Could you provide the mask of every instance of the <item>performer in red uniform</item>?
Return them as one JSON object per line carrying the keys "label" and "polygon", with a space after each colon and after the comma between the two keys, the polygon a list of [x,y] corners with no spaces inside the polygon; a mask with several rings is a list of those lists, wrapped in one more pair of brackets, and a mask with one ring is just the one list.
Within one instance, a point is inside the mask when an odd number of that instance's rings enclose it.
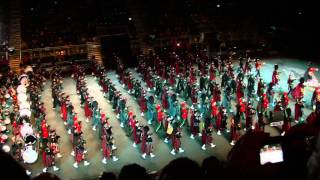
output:
{"label": "performer in red uniform", "polygon": [[292,90],[291,94],[293,98],[293,99],[297,100],[298,99],[303,99],[304,95],[304,86],[305,88],[304,84],[305,80],[304,78],[300,78],[300,81],[298,85]]}
{"label": "performer in red uniform", "polygon": [[186,104],[187,103],[183,102],[181,104],[181,125],[179,126],[183,126],[186,122],[188,117],[188,110],[186,106]]}
{"label": "performer in red uniform", "polygon": [[44,172],[48,172],[47,171],[49,167],[53,167],[54,172],[55,171],[58,171],[59,169],[60,168],[56,167],[54,160],[55,162],[55,156],[51,149],[48,147],[47,147],[44,149],[42,154],[44,167],[42,171]]}
{"label": "performer in red uniform", "polygon": [[116,149],[117,149],[114,145],[114,139],[112,135],[112,131],[111,129],[112,127],[107,123],[105,123],[103,127],[102,138],[102,142],[101,140],[102,145],[103,157],[102,163],[105,164],[107,164],[107,160],[110,160],[112,156],[112,160],[114,161],[117,161],[118,159],[115,154]]}
{"label": "performer in red uniform", "polygon": [[212,131],[213,133],[213,128],[212,124],[202,129],[202,140],[201,138],[202,147],[200,147],[204,150],[206,150],[206,145],[210,145],[212,149],[213,148],[217,146],[213,143]]}
{"label": "performer in red uniform", "polygon": [[168,90],[166,86],[164,86],[162,90],[161,96],[162,106],[164,109],[165,110],[167,110],[169,108],[168,99]]}
{"label": "performer in red uniform", "polygon": [[214,98],[212,98],[211,101],[211,112],[212,120],[214,123],[217,119],[219,112],[216,102]]}
{"label": "performer in red uniform", "polygon": [[171,87],[174,87],[176,83],[174,72],[175,71],[171,70],[170,73],[169,83]]}
{"label": "performer in red uniform", "polygon": [[287,108],[289,104],[290,98],[289,100],[288,93],[287,92],[283,92],[282,98],[281,98],[283,109],[287,109]]}
{"label": "performer in red uniform", "polygon": [[263,64],[260,60],[261,59],[255,59],[255,66],[257,74],[256,73],[256,78],[260,78],[261,76],[260,71]]}
{"label": "performer in red uniform", "polygon": [[136,119],[135,121],[135,116],[132,117],[134,118],[130,118],[129,121],[129,125],[131,128],[133,139],[134,140],[133,147],[137,147],[137,143],[138,144],[141,142],[140,137],[138,133],[138,129],[139,123]]}
{"label": "performer in red uniform", "polygon": [[300,120],[302,123],[303,119],[302,121],[303,112],[303,108],[304,106],[302,100],[301,102],[301,98],[299,98],[296,100],[295,109],[295,121],[297,124]]}
{"label": "performer in red uniform", "polygon": [[246,104],[244,99],[242,98],[241,98],[237,101],[239,102],[238,105],[238,111],[237,111],[239,119],[239,121],[240,125],[243,120],[245,123],[246,119],[246,114],[245,116],[246,108]]}
{"label": "performer in red uniform", "polygon": [[87,97],[86,100],[84,107],[85,114],[86,120],[86,122],[89,122],[89,118],[90,120],[92,118],[92,114],[93,114],[92,110],[90,106],[90,101],[91,103],[90,98]]}
{"label": "performer in red uniform", "polygon": [[153,144],[152,133],[150,131],[148,126],[144,126],[143,128],[142,135],[142,141],[141,146],[142,154],[142,158],[145,159],[146,157],[146,155],[150,155],[151,158],[153,158],[156,156],[153,153]]}
{"label": "performer in red uniform", "polygon": [[211,64],[210,67],[209,71],[209,75],[210,77],[209,76],[210,81],[214,81],[215,79],[215,73],[214,64]]}
{"label": "performer in red uniform", "polygon": [[83,160],[84,162],[84,166],[87,166],[91,164],[86,160],[85,155],[86,151],[84,147],[85,143],[85,141],[82,137],[81,134],[76,134],[75,132],[74,136],[76,136],[73,138],[74,143],[74,147],[75,163],[73,165],[74,168],[78,168],[78,164],[82,162]]}
{"label": "performer in red uniform", "polygon": [[61,104],[61,108],[60,106],[61,112],[61,116],[65,124],[66,124],[67,116],[67,110],[66,101],[62,96]]}
{"label": "performer in red uniform", "polygon": [[200,117],[201,119],[200,115],[197,110],[193,111],[192,110],[192,114],[190,120],[190,131],[191,133],[190,138],[193,139],[198,135],[201,136],[200,129],[199,130],[200,122]]}
{"label": "performer in red uniform", "polygon": [[171,152],[169,152],[173,155],[177,154],[176,153],[176,152],[183,153],[184,151],[181,147],[181,142],[180,140],[182,136],[181,134],[182,132],[180,131],[182,131],[180,127],[179,128],[179,124],[178,122],[174,122],[173,125],[172,139],[171,142],[172,140],[172,146],[173,148]]}
{"label": "performer in red uniform", "polygon": [[237,87],[236,93],[238,101],[239,99],[244,97],[244,93],[245,87],[243,80],[238,80],[238,83],[236,89]]}
{"label": "performer in red uniform", "polygon": [[266,85],[263,80],[264,79],[260,78],[258,83],[257,92],[257,100],[258,102],[264,93],[265,93],[266,89]]}
{"label": "performer in red uniform", "polygon": [[159,103],[156,107],[157,113],[156,112],[157,123],[156,132],[158,132],[160,128],[164,128],[163,127],[164,114],[162,110],[161,111],[161,106]]}
{"label": "performer in red uniform", "polygon": [[278,70],[279,67],[276,63],[274,66],[274,70],[272,76],[272,83],[276,85],[278,85],[280,80],[280,72]]}
{"label": "performer in red uniform", "polygon": [[141,116],[143,117],[145,112],[147,111],[147,101],[146,94],[145,90],[143,90],[139,99],[139,103],[141,112]]}
{"label": "performer in red uniform", "polygon": [[229,120],[231,120],[230,126],[230,130],[231,134],[230,132],[231,139],[231,143],[230,143],[232,146],[235,145],[236,141],[239,139],[240,135],[240,134],[239,130],[241,126],[239,125],[241,124],[237,124],[235,120],[235,117],[233,117]]}

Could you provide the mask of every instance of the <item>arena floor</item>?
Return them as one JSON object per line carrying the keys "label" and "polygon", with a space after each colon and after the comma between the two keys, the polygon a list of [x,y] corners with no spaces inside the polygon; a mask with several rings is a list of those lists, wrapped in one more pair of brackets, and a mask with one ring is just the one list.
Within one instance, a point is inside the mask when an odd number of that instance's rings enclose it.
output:
{"label": "arena floor", "polygon": [[[78,115],[78,119],[82,120],[84,138],[87,142],[86,146],[87,150],[87,159],[91,164],[85,167],[81,164],[77,170],[72,165],[74,162],[74,157],[70,155],[72,148],[69,136],[60,117],[59,110],[52,110],[52,103],[51,90],[50,86],[51,82],[47,81],[42,96],[42,100],[45,104],[48,124],[52,127],[56,129],[57,133],[61,136],[60,143],[62,158],[58,159],[57,164],[61,171],[53,172],[52,168],[49,171],[54,173],[62,179],[83,179],[96,177],[104,171],[112,171],[118,174],[122,166],[132,163],[136,163],[143,166],[149,171],[156,171],[162,168],[172,160],[176,158],[185,156],[197,161],[200,165],[202,160],[207,157],[213,155],[222,161],[226,160],[227,155],[232,147],[229,143],[229,137],[225,136],[219,136],[214,133],[214,141],[217,146],[214,148],[209,148],[205,151],[202,150],[198,140],[193,140],[189,138],[188,130],[184,128],[182,140],[182,146],[186,152],[174,156],[170,154],[171,147],[160,139],[158,135],[154,133],[154,154],[157,156],[151,160],[148,156],[146,160],[142,159],[139,151],[139,147],[135,148],[132,145],[133,141],[126,135],[119,122],[116,118],[116,114],[112,111],[111,104],[104,98],[98,83],[91,75],[87,75],[87,84],[91,96],[98,101],[99,105],[109,118],[113,128],[114,137],[117,148],[116,153],[119,159],[117,162],[109,161],[106,165],[101,163],[102,155],[100,141],[97,136],[97,132],[92,130],[91,122],[87,123],[85,121],[83,108],[79,105],[80,101],[76,93],[75,81],[69,77],[64,79],[63,85],[64,89],[63,91],[70,95],[72,103]],[[270,59],[265,61],[266,63],[262,69],[262,76],[266,82],[270,82],[274,64],[279,64],[280,73],[280,79],[281,88],[287,91],[287,80],[289,72],[293,72],[295,77],[300,77],[304,75],[307,65],[306,61],[290,59]],[[116,87],[127,99],[129,107],[137,116],[138,120],[143,123],[147,124],[146,118],[140,116],[140,109],[137,102],[120,84],[114,72],[109,72],[108,77],[115,83]],[[32,171],[32,177],[42,172],[43,164],[40,156],[35,164],[29,165],[25,165],[26,168]],[[307,107],[304,112],[304,118],[310,113],[310,101],[314,88],[306,88],[306,99]],[[280,134],[274,127],[267,127],[266,129],[273,137]],[[132,69],[133,75],[139,79],[138,74]],[[153,126],[151,131],[155,132]],[[319,71],[317,76],[319,79]],[[291,106],[295,103],[291,102]]]}

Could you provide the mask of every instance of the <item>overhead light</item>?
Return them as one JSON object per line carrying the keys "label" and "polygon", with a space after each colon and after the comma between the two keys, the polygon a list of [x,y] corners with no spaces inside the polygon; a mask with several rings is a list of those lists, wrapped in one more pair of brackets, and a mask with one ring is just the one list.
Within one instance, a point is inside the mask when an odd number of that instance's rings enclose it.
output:
{"label": "overhead light", "polygon": [[217,4],[217,8],[220,8],[220,4]]}
{"label": "overhead light", "polygon": [[129,17],[128,20],[131,21],[132,19],[133,18]]}

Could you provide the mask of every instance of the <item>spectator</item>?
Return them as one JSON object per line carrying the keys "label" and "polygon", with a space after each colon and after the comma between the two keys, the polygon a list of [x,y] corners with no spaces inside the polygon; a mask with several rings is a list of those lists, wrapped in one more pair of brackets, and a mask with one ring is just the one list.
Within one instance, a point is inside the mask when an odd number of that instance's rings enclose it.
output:
{"label": "spectator", "polygon": [[147,173],[145,168],[137,164],[132,164],[124,166],[123,166],[118,177],[118,180],[130,180],[134,179],[143,180],[149,180],[150,178]]}
{"label": "spectator", "polygon": [[202,168],[202,173],[203,171],[206,180],[213,179],[223,179],[223,175],[224,171],[222,166],[220,162],[216,157],[212,156],[209,157],[203,160],[201,168]]}
{"label": "spectator", "polygon": [[54,174],[46,172],[47,173],[42,173],[31,180],[60,180],[60,178]]}
{"label": "spectator", "polygon": [[202,179],[204,177],[200,167],[196,162],[188,158],[179,158],[172,161],[167,165],[165,166],[160,175],[159,179],[162,180],[166,180],[185,179],[195,179],[193,180]]}
{"label": "spectator", "polygon": [[320,145],[320,134],[319,134],[316,146],[314,150],[307,163],[307,180],[319,180],[320,178]]}
{"label": "spectator", "polygon": [[115,174],[112,172],[103,172],[101,176],[100,175],[100,180],[116,180],[117,179]]}

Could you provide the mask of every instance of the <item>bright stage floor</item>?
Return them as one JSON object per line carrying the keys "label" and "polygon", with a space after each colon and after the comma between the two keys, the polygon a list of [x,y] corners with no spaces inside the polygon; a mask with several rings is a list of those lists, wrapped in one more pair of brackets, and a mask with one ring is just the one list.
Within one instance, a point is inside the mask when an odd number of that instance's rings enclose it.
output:
{"label": "bright stage floor", "polygon": [[[136,163],[143,166],[149,171],[159,170],[175,158],[186,156],[197,161],[200,165],[203,159],[209,156],[213,155],[222,161],[226,160],[227,155],[232,147],[229,143],[229,137],[219,136],[214,132],[214,141],[217,146],[213,149],[209,148],[205,151],[202,150],[199,141],[190,139],[188,130],[184,128],[182,140],[182,146],[186,152],[174,156],[170,154],[171,147],[162,141],[154,132],[154,153],[156,157],[152,159],[148,158],[146,160],[142,159],[138,148],[132,147],[132,140],[126,136],[124,131],[120,126],[120,122],[116,119],[116,115],[112,110],[111,105],[103,96],[101,89],[96,81],[90,74],[87,78],[87,84],[91,96],[98,101],[99,105],[110,119],[113,130],[119,161],[115,162],[109,161],[106,165],[101,163],[102,157],[102,153],[100,150],[101,145],[96,132],[92,130],[91,123],[86,123],[84,117],[84,112],[82,107],[80,107],[80,101],[76,93],[75,81],[70,78],[65,78],[63,83],[64,91],[71,96],[71,100],[79,117],[77,118],[82,121],[84,137],[87,143],[86,147],[88,151],[87,158],[91,164],[85,168],[82,163],[77,170],[72,165],[74,162],[74,157],[70,155],[72,148],[69,136],[61,119],[58,110],[52,110],[51,91],[50,85],[51,81],[46,83],[42,96],[42,100],[45,104],[48,124],[52,127],[56,129],[57,133],[61,136],[60,143],[62,158],[58,159],[57,164],[61,171],[54,172],[50,169],[49,171],[55,173],[62,179],[72,179],[96,177],[104,171],[112,171],[118,174],[122,166],[132,163]],[[293,72],[295,77],[303,76],[307,66],[307,62],[302,60],[282,59],[269,59],[266,63],[261,72],[263,77],[266,82],[270,82],[274,64],[279,64],[281,84],[281,88],[287,91],[287,80],[289,72]],[[122,95],[127,98],[129,106],[137,116],[138,121],[147,124],[145,117],[140,117],[140,109],[136,101],[119,83],[114,72],[109,72],[109,78],[116,84],[116,89],[121,91]],[[24,166],[28,169],[31,169],[34,176],[41,172],[43,167],[42,159],[40,157],[35,164]],[[306,88],[306,96],[307,108],[304,112],[304,118],[310,113],[310,99],[314,89],[312,88]],[[271,133],[272,136],[279,135],[279,133],[275,128],[267,127],[266,131]],[[135,77],[138,74],[132,70]],[[151,131],[155,132],[153,126]],[[295,103],[291,102],[291,106]],[[319,79],[319,72],[317,76]]]}

